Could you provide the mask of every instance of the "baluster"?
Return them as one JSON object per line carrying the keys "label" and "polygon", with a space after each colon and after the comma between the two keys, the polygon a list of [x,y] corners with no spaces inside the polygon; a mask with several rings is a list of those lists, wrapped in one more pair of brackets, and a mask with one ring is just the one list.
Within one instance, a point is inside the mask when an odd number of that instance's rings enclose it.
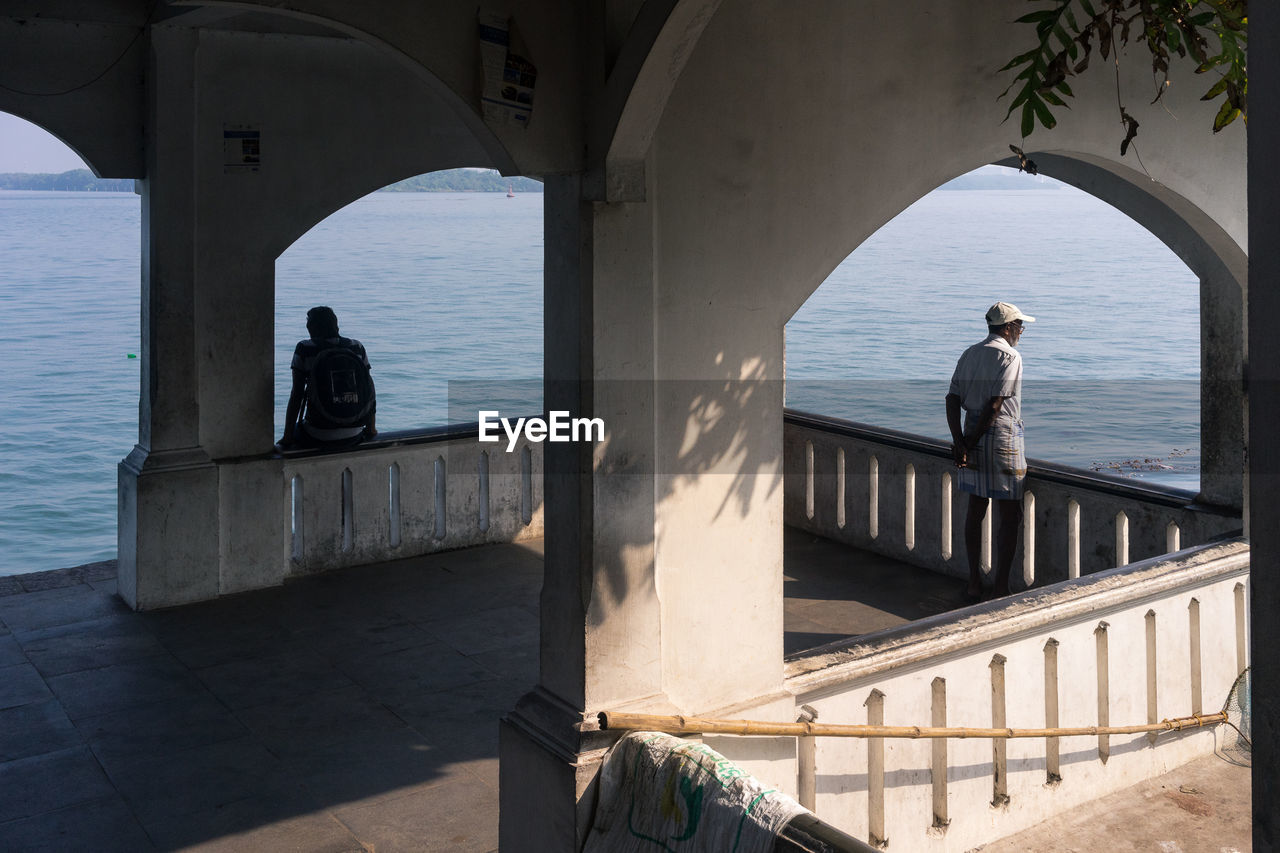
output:
{"label": "baluster", "polygon": [[400,467],[397,462],[393,462],[388,469],[388,499],[389,521],[389,543],[392,548],[398,548],[401,542]]}
{"label": "baluster", "polygon": [[344,468],[341,477],[341,552],[350,553],[354,547],[354,510],[353,477],[350,468]]}
{"label": "baluster", "polygon": [[446,534],[447,499],[446,462],[443,456],[438,456],[434,463],[434,491],[435,500],[434,510],[435,516],[434,539],[443,540]]}
{"label": "baluster", "polygon": [[[932,783],[933,815],[933,828],[943,829],[949,825],[948,806],[948,740],[944,738],[932,738],[932,753],[931,769]],[[946,680],[937,676],[931,683],[931,725],[935,727],[947,727]]]}
{"label": "baluster", "polygon": [[1191,708],[1191,714],[1203,714],[1201,650],[1200,602],[1194,596],[1190,601],[1188,607],[1189,634],[1190,674]]}

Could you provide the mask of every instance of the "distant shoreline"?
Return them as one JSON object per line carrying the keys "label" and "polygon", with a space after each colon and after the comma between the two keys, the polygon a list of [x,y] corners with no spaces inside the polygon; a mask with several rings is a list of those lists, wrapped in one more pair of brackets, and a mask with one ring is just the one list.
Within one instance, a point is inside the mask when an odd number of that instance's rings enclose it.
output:
{"label": "distant shoreline", "polygon": [[[507,178],[492,170],[455,169],[439,171],[413,177],[384,187],[380,192],[491,192],[542,193],[542,183],[534,179],[520,176]],[[86,169],[78,169],[60,173],[0,173],[0,190],[96,192],[134,192],[134,179],[99,179]]]}
{"label": "distant shoreline", "polygon": [[[492,170],[454,169],[423,174],[384,187],[379,192],[490,192],[541,193],[544,185],[538,180],[519,176],[507,178]],[[134,192],[134,179],[98,179],[86,168],[59,173],[0,173],[0,190],[100,192]],[[936,188],[945,191],[982,190],[1054,190],[1063,186],[1056,182],[1018,173],[1004,174],[983,173],[963,175]]]}

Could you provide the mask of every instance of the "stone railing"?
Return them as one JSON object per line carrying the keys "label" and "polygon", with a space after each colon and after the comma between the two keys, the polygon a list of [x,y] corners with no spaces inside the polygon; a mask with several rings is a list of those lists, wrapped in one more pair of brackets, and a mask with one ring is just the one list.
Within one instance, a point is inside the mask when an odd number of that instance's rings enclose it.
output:
{"label": "stone railing", "polygon": [[[1237,677],[1248,666],[1248,546],[1237,538],[1101,572],[824,647],[787,659],[785,680],[798,712],[821,723],[990,728],[1041,728],[1139,725],[1221,709]],[[1228,729],[1153,734],[1101,735],[1015,739],[887,739],[799,738],[797,787],[801,802],[843,831],[878,846],[914,851],[968,850],[1213,751]],[[734,759],[736,746],[718,738],[713,746]]]}
{"label": "stone railing", "polygon": [[[964,578],[968,572],[963,540],[967,496],[959,491],[948,447],[939,442],[912,435],[788,410],[785,415],[785,519],[787,524],[917,566]],[[1024,503],[1025,523],[1013,574],[1029,586],[1064,580],[1200,544],[1241,530],[1240,514],[1195,504],[1193,493],[1141,485],[1031,459]],[[983,547],[983,569],[991,565],[991,516],[988,512]]]}
{"label": "stone railing", "polygon": [[468,546],[519,541],[543,536],[542,446],[523,441],[509,453],[505,443],[479,444],[475,425],[406,433],[386,433],[350,452],[286,455],[282,468],[286,494],[285,540],[289,575],[378,562]]}

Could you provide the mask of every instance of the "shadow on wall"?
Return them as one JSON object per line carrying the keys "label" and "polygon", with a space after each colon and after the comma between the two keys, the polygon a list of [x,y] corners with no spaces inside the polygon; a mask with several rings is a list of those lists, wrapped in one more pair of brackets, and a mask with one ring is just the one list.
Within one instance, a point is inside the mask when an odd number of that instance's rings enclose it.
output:
{"label": "shadow on wall", "polygon": [[[607,526],[606,548],[595,550],[595,572],[582,580],[595,603],[587,616],[593,626],[607,619],[611,605],[619,604],[638,588],[652,596],[654,549],[659,536],[680,544],[696,539],[710,545],[705,566],[683,568],[719,572],[733,569],[717,564],[717,537],[742,536],[740,521],[759,518],[761,524],[751,535],[776,540],[779,562],[782,554],[781,507],[783,476],[782,418],[783,382],[767,377],[781,373],[756,354],[730,358],[722,351],[716,358],[714,378],[658,381],[597,381],[592,389],[595,411],[605,413],[605,441],[581,449],[571,463],[584,479],[582,487],[596,489],[596,524]],[[547,475],[566,473],[565,456],[547,446]],[[770,518],[780,524],[777,532],[761,530]],[[638,559],[650,567],[645,573],[635,571]],[[592,471],[605,475],[593,484],[589,479]],[[721,522],[729,522],[724,534],[714,530]],[[779,502],[776,513],[768,509],[771,501]]]}

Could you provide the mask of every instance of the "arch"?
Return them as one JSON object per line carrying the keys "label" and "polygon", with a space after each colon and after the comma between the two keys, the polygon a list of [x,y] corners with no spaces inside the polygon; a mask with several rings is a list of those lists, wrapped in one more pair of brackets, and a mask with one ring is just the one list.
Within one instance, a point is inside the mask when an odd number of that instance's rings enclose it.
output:
{"label": "arch", "polygon": [[[275,188],[249,190],[260,196],[250,213],[239,245],[247,257],[255,243],[262,262],[270,262],[321,221],[352,202],[397,181],[430,171],[467,166],[493,167],[507,174],[521,171],[512,154],[472,106],[445,69],[393,42],[391,33],[375,32],[369,24],[387,24],[374,15],[348,20],[308,9],[302,2],[287,10],[246,0],[214,1],[168,19],[158,30],[194,32],[201,59],[192,60],[192,72],[199,78],[217,74],[220,85],[205,87],[201,108],[204,113],[256,114],[243,95],[233,100],[226,78],[241,72],[239,64],[256,62],[277,72],[260,76],[271,81],[271,94],[259,98],[272,114],[273,134],[289,140],[263,143],[274,146],[276,162],[303,160],[322,180],[309,179],[292,161],[293,176]],[[330,66],[344,69],[343,76],[313,84]],[[289,112],[287,103],[310,97],[311,108]],[[244,30],[237,29],[236,15],[252,13]],[[318,109],[323,109],[329,123],[317,125]],[[288,34],[290,28],[308,32],[302,39]],[[271,29],[265,19],[286,33],[257,31]],[[241,80],[240,89],[251,88],[248,75]],[[312,90],[323,85],[323,103]],[[294,74],[292,89],[280,81]],[[314,32],[331,33],[333,38],[315,36]]]}
{"label": "arch", "polygon": [[[1230,281],[1243,291],[1247,280],[1247,253],[1225,230],[1201,209],[1163,185],[1126,166],[1081,153],[1054,151],[1030,153],[1040,172],[1091,194],[1129,216],[1166,244],[1201,280]],[[996,164],[1017,168],[1016,160],[1008,157]]]}
{"label": "arch", "polygon": [[[1183,262],[1199,283],[1200,461],[1199,502],[1236,510],[1243,506],[1244,424],[1245,393],[1241,382],[1247,349],[1244,314],[1247,285],[1248,257],[1236,236],[1202,207],[1136,169],[1091,154],[1062,150],[1029,152],[1041,175],[1059,180],[1114,208],[1151,234]],[[894,216],[904,211],[920,198],[900,198]],[[1017,161],[1006,157],[993,164],[1016,169]],[[809,282],[806,302],[830,275],[819,283]],[[852,238],[832,252],[843,259]],[[1114,276],[1121,281],[1127,271],[1117,264]],[[855,239],[859,246],[872,235]]]}
{"label": "arch", "polygon": [[103,177],[102,169],[91,161],[90,156],[96,156],[96,152],[89,150],[92,145],[94,137],[94,133],[86,133],[84,139],[80,139],[79,135],[60,128],[50,121],[51,117],[26,114],[19,108],[9,107],[0,105],[0,111],[29,123],[50,135],[73,153],[98,177]]}
{"label": "arch", "polygon": [[53,14],[18,14],[18,9],[0,14],[0,50],[6,57],[5,70],[0,79],[0,109],[40,126],[73,150],[99,178],[139,178],[143,175],[142,114],[144,101],[140,85],[147,54],[141,34],[149,21],[147,5],[131,4],[107,4],[80,18],[64,8]]}
{"label": "arch", "polygon": [[[126,98],[115,101],[101,100],[66,110],[63,104],[51,103],[59,99],[18,99],[0,90],[0,110],[31,123],[47,132],[76,154],[97,178],[140,178],[143,174],[141,147],[137,142],[138,136],[137,126],[129,115],[133,110]],[[112,106],[120,105],[121,115],[113,114]]]}
{"label": "arch", "polygon": [[[1180,258],[1205,286],[1211,286],[1213,299],[1231,298],[1242,306],[1247,284],[1248,255],[1227,230],[1202,209],[1165,186],[1126,166],[1091,155],[1077,152],[1055,151],[1027,153],[1038,165],[1039,173],[1075,187],[1114,207],[1148,230]],[[811,281],[802,301],[788,308],[787,318],[793,315],[844,259],[888,222],[936,188],[985,164],[975,162],[950,171],[926,191],[914,195],[866,234],[832,252],[837,259],[820,279]],[[992,165],[1018,168],[1016,158],[993,160]],[[1229,284],[1235,291],[1223,290]]]}
{"label": "arch", "polygon": [[[1127,171],[1117,151],[1115,93],[1110,79],[1083,89],[1056,128],[1021,144],[1016,125],[1002,122],[1007,106],[998,97],[1008,78],[997,71],[1025,35],[1010,15],[976,14],[964,4],[942,8],[923,2],[905,3],[883,27],[867,27],[865,12],[838,0],[822,0],[802,8],[772,0],[749,0],[747,7],[713,17],[696,42],[666,102],[649,152],[661,199],[659,280],[706,280],[783,323],[856,246],[917,199],[951,178],[1009,156],[1009,144],[1053,146],[1053,152]],[[1143,161],[1169,189],[1156,188],[1170,205],[1177,194],[1243,244],[1243,131],[1211,135],[1212,110],[1190,95],[1198,86],[1189,67],[1173,69],[1176,117],[1159,107],[1141,108]],[[1144,91],[1148,83],[1136,62],[1120,75],[1126,92]],[[714,217],[681,214],[701,208],[717,211]],[[1005,0],[1006,12],[1019,4]]]}
{"label": "arch", "polygon": [[[443,69],[426,58],[414,55],[393,42],[388,36],[381,35],[356,21],[354,14],[351,20],[304,9],[302,2],[286,8],[258,0],[203,0],[198,7],[171,20],[182,23],[184,19],[197,26],[211,13],[214,20],[239,12],[251,11],[259,14],[315,24],[374,47],[409,69],[437,96],[449,104],[460,121],[485,150],[495,167],[505,174],[519,171],[519,167],[498,137],[470,105],[454,84],[448,81]],[[378,16],[368,15],[366,21],[378,21]]]}
{"label": "arch", "polygon": [[[1198,206],[1164,186],[1125,166],[1080,153],[1038,152],[1030,155],[1042,172],[1086,192],[1120,210],[1157,237],[1184,262],[1200,282],[1201,348],[1201,483],[1199,499],[1206,503],[1242,509],[1244,489],[1245,393],[1240,381],[1246,360],[1245,304],[1247,296],[1248,252],[1226,229]],[[1000,165],[1017,165],[1009,159]]]}
{"label": "arch", "polygon": [[[534,191],[509,200],[500,192],[377,192],[329,215],[277,257],[271,271],[273,286],[272,379],[277,436],[282,428],[291,388],[290,357],[297,339],[306,337],[302,319],[311,305],[328,304],[336,311],[342,333],[365,342],[378,384],[378,427],[384,432],[445,426],[461,400],[495,395],[521,397],[531,411],[542,411],[541,389],[542,319],[542,198]],[[433,352],[448,351],[428,370],[388,373],[387,350],[399,347],[401,361],[412,351],[429,360]],[[478,247],[506,244],[505,261],[497,274],[476,252]],[[492,311],[500,301],[515,313]],[[405,305],[419,305],[420,311],[404,311]],[[528,375],[536,381],[505,378]]]}
{"label": "arch", "polygon": [[643,200],[645,194],[643,163],[669,98],[700,36],[720,5],[720,0],[648,0],[641,9],[631,27],[626,41],[610,73],[601,107],[597,112],[588,143],[591,147],[592,165],[602,171],[603,187],[596,188],[607,201]]}

